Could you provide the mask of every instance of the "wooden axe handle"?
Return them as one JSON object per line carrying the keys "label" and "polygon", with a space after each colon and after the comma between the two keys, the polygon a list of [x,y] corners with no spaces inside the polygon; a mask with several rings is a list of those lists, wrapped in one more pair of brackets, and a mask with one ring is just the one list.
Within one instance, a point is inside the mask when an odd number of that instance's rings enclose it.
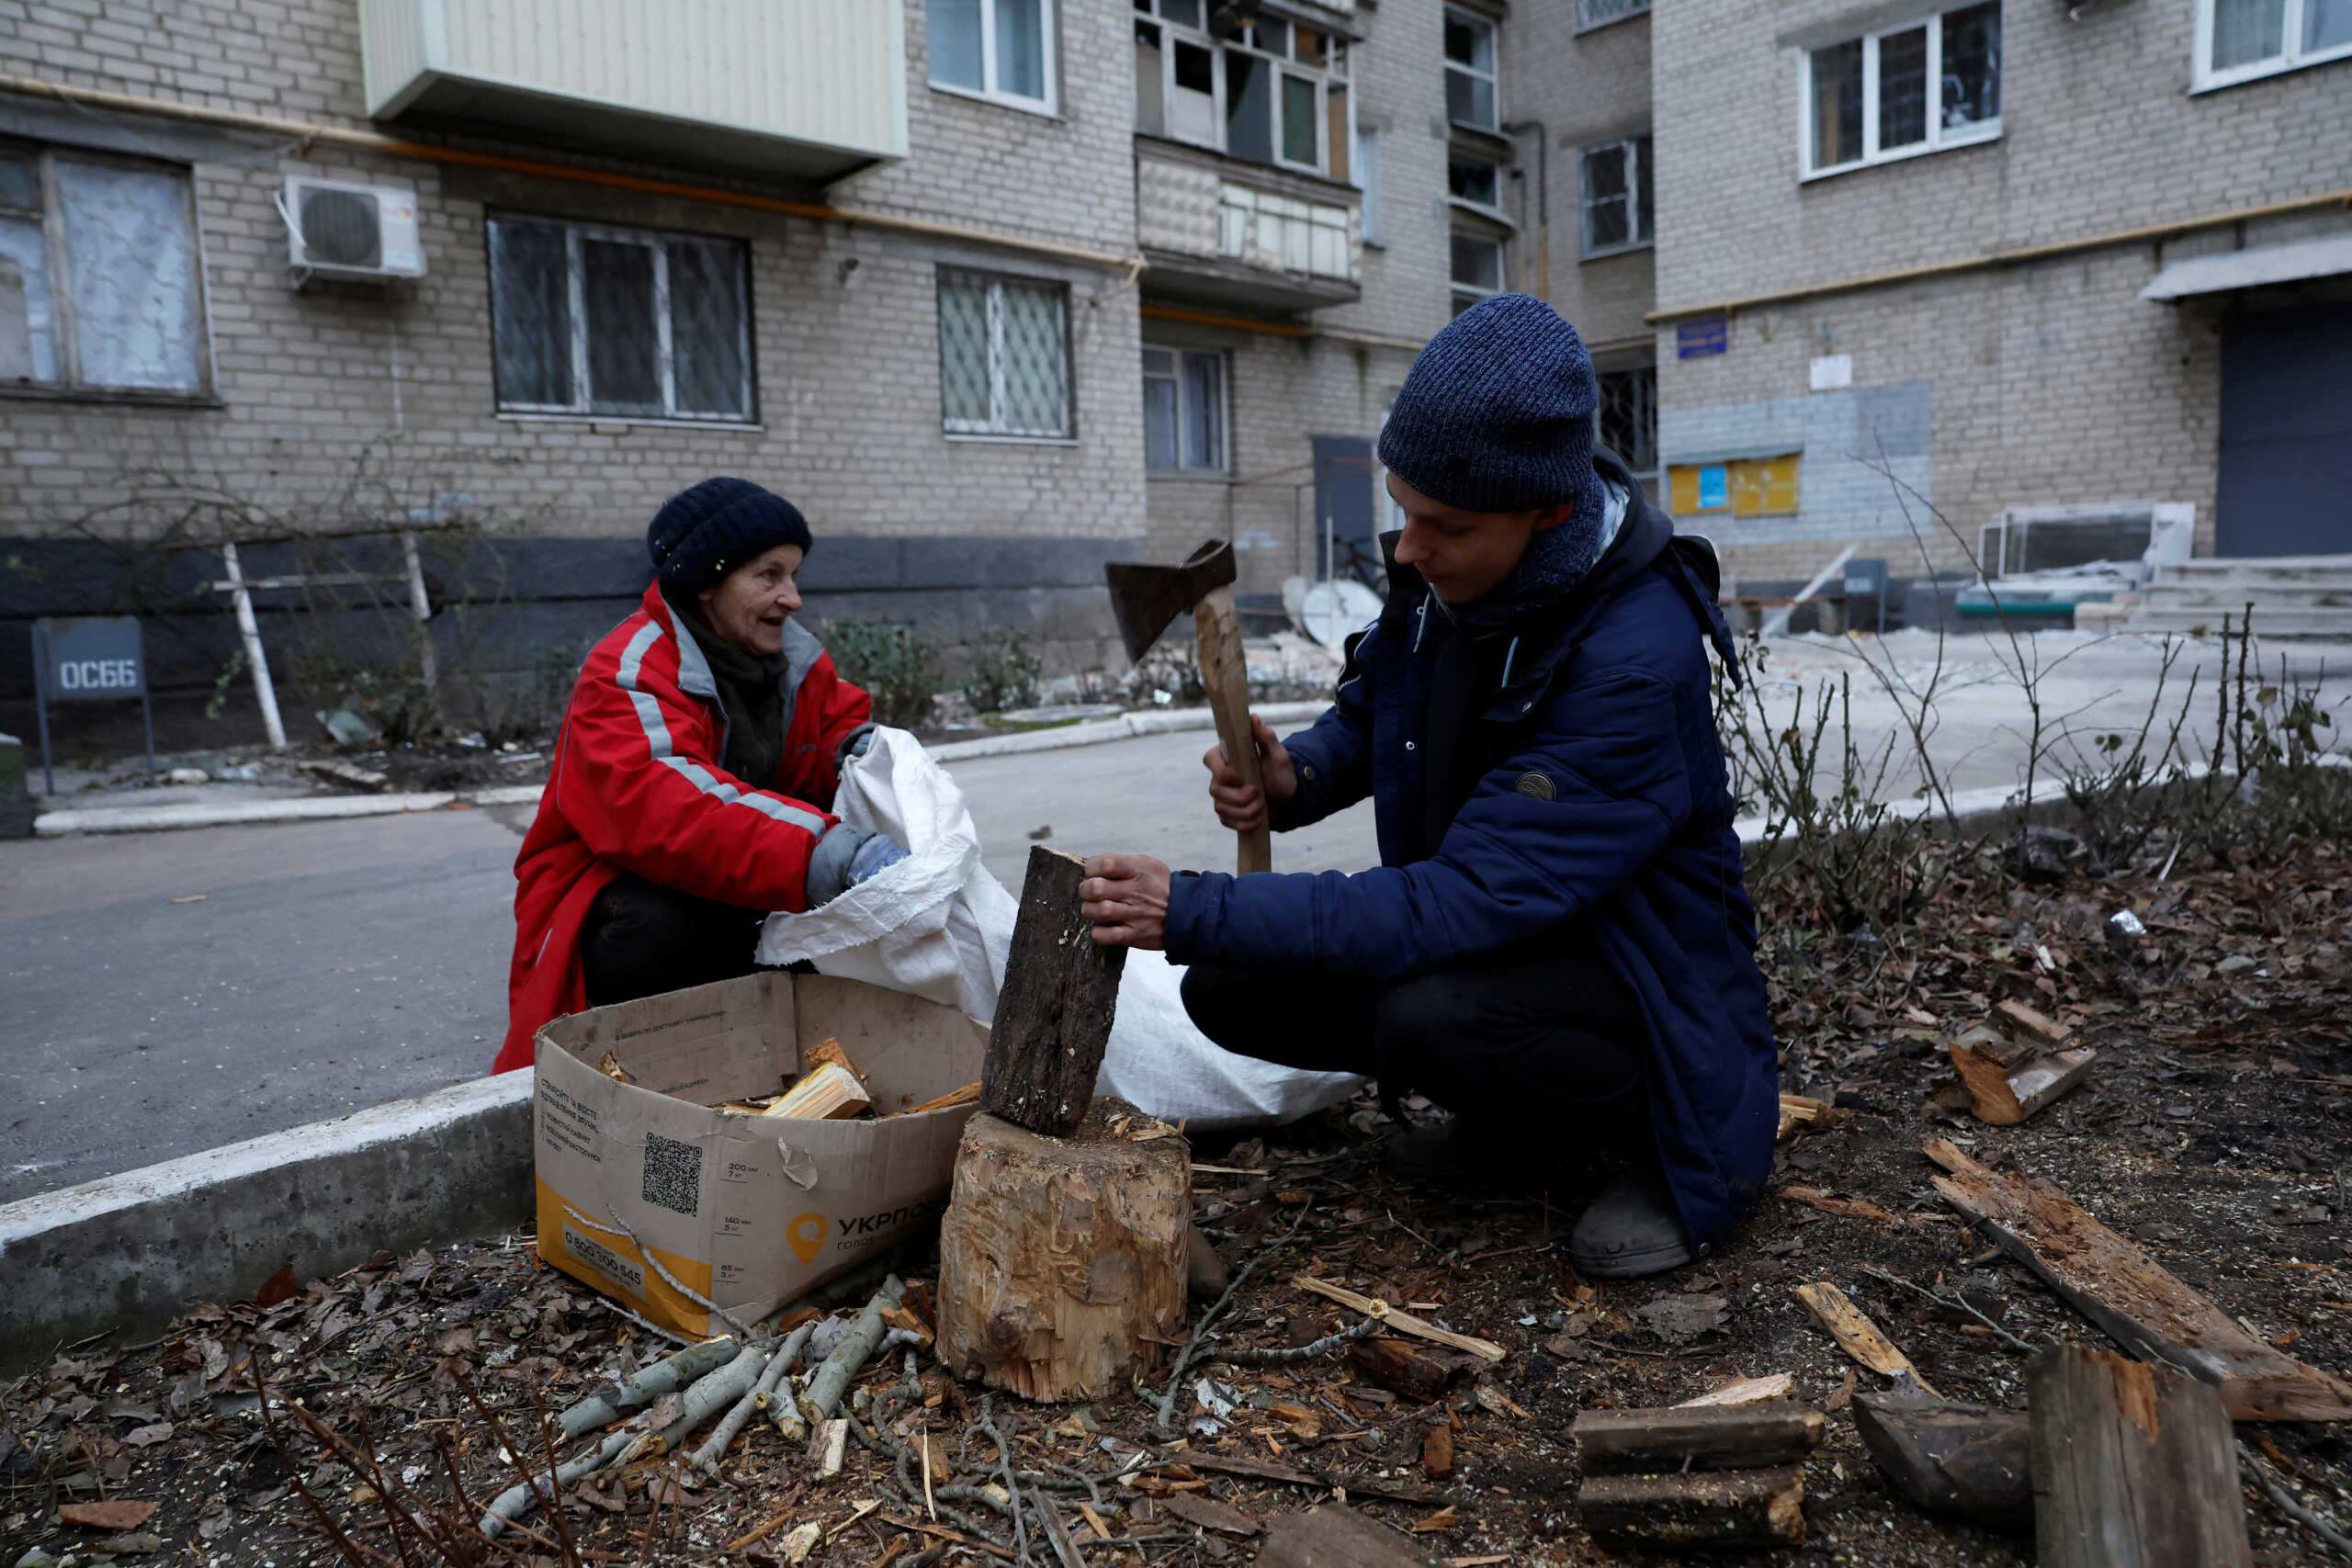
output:
{"label": "wooden axe handle", "polygon": [[[1231,586],[1222,586],[1212,591],[1194,606],[1200,671],[1223,750],[1248,785],[1262,792],[1263,786],[1250,719],[1246,660]],[[1238,871],[1243,874],[1272,870],[1270,830],[1264,826],[1238,833]]]}

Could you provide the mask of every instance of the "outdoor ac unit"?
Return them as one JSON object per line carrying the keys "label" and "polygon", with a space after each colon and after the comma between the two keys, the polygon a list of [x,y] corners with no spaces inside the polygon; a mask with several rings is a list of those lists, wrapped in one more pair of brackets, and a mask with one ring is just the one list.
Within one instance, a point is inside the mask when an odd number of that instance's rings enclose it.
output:
{"label": "outdoor ac unit", "polygon": [[362,280],[422,276],[425,272],[413,192],[402,189],[298,176],[287,177],[277,201],[288,230],[288,265],[301,275]]}

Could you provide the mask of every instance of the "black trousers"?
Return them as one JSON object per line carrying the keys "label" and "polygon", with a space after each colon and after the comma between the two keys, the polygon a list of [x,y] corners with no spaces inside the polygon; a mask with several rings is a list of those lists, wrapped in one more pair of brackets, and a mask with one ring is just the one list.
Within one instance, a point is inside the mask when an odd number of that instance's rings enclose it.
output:
{"label": "black trousers", "polygon": [[764,913],[700,898],[624,872],[593,899],[582,926],[582,953],[587,1000],[591,1006],[604,1006],[750,974],[757,967],[754,957]]}
{"label": "black trousers", "polygon": [[1468,1122],[1491,1127],[1498,1136],[1577,1141],[1579,1151],[1638,1156],[1649,1147],[1644,1029],[1634,999],[1588,938],[1566,933],[1556,942],[1392,982],[1363,984],[1203,964],[1186,970],[1182,998],[1192,1020],[1214,1043],[1230,1051],[1303,1069],[1374,1075],[1392,1100],[1416,1090]]}

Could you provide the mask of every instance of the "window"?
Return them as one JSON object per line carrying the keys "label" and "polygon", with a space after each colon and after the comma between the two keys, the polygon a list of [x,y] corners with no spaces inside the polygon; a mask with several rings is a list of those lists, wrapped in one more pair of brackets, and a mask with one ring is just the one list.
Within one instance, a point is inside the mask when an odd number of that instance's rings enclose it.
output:
{"label": "window", "polygon": [[1497,47],[1497,27],[1491,20],[1451,7],[1445,12],[1443,28],[1448,118],[1453,122],[1488,131],[1498,130]]}
{"label": "window", "polygon": [[928,0],[930,79],[933,85],[968,93],[1009,105],[1049,113],[1054,111],[1053,17],[1050,0]]}
{"label": "window", "polygon": [[1142,355],[1147,469],[1158,471],[1226,471],[1226,410],[1224,357],[1222,354],[1146,347]]}
{"label": "window", "polygon": [[1809,51],[1805,55],[1804,164],[1808,175],[1819,175],[1992,139],[2000,135],[2001,22],[1998,0],[1985,2]]}
{"label": "window", "polygon": [[1362,191],[1361,224],[1363,243],[1379,246],[1385,243],[1384,208],[1382,191],[1383,141],[1382,133],[1374,128],[1359,130],[1356,140],[1357,181]]}
{"label": "window", "polygon": [[1347,209],[1340,206],[1303,201],[1229,183],[1221,186],[1219,213],[1220,254],[1240,259],[1252,265],[1343,279],[1353,278]]}
{"label": "window", "polygon": [[65,389],[201,394],[209,381],[199,255],[191,183],[185,169],[0,144],[0,384]]}
{"label": "window", "polygon": [[1651,11],[1651,0],[1576,0],[1576,30],[1582,33]]}
{"label": "window", "polygon": [[1626,370],[1601,373],[1598,376],[1597,434],[1600,443],[1617,455],[1637,477],[1650,478],[1657,469],[1657,367],[1646,366]]}
{"label": "window", "polygon": [[1581,254],[1587,258],[1608,255],[1653,243],[1652,139],[1647,133],[1620,141],[1586,147],[1579,153]]}
{"label": "window", "polygon": [[1493,161],[1460,155],[1450,157],[1448,171],[1449,192],[1452,198],[1487,209],[1497,209],[1498,205],[1498,167]]}
{"label": "window", "polygon": [[498,408],[505,412],[739,422],[753,417],[746,246],[741,240],[494,215],[488,224],[494,370]]}
{"label": "window", "polygon": [[1669,510],[1678,516],[1714,514],[1745,517],[1795,514],[1799,510],[1799,453],[1670,466],[1668,469]]}
{"label": "window", "polygon": [[2198,0],[2194,84],[2200,91],[2330,60],[2352,57],[2352,0]]}
{"label": "window", "polygon": [[944,430],[960,435],[1062,439],[1072,434],[1065,288],[1057,283],[942,267],[937,279]]}
{"label": "window", "polygon": [[1307,24],[1261,18],[1250,22],[1212,14],[1203,0],[1136,0],[1136,130],[1211,147],[1235,157],[1350,179],[1353,135],[1346,43]]}
{"label": "window", "polygon": [[1484,298],[1504,288],[1502,244],[1499,241],[1456,232],[1452,238],[1453,314],[1457,315]]}

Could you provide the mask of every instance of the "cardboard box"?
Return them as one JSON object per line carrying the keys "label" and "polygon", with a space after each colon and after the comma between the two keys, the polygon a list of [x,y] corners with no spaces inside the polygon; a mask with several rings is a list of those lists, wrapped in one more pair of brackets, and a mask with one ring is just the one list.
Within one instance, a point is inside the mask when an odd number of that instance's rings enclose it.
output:
{"label": "cardboard box", "polygon": [[[961,1132],[975,1105],[890,1116],[979,1079],[988,1030],[951,1008],[857,981],[766,970],[753,976],[570,1015],[548,1023],[537,1035],[535,1133],[538,1251],[544,1260],[688,1337],[725,1330],[646,1264],[645,1247],[677,1281],[749,1321],[897,1243],[944,1208]],[[713,1107],[719,1102],[775,1094],[804,1068],[806,1049],[834,1037],[875,1090],[876,1121],[769,1119]],[[625,1085],[599,1069],[608,1050],[635,1081]]]}

